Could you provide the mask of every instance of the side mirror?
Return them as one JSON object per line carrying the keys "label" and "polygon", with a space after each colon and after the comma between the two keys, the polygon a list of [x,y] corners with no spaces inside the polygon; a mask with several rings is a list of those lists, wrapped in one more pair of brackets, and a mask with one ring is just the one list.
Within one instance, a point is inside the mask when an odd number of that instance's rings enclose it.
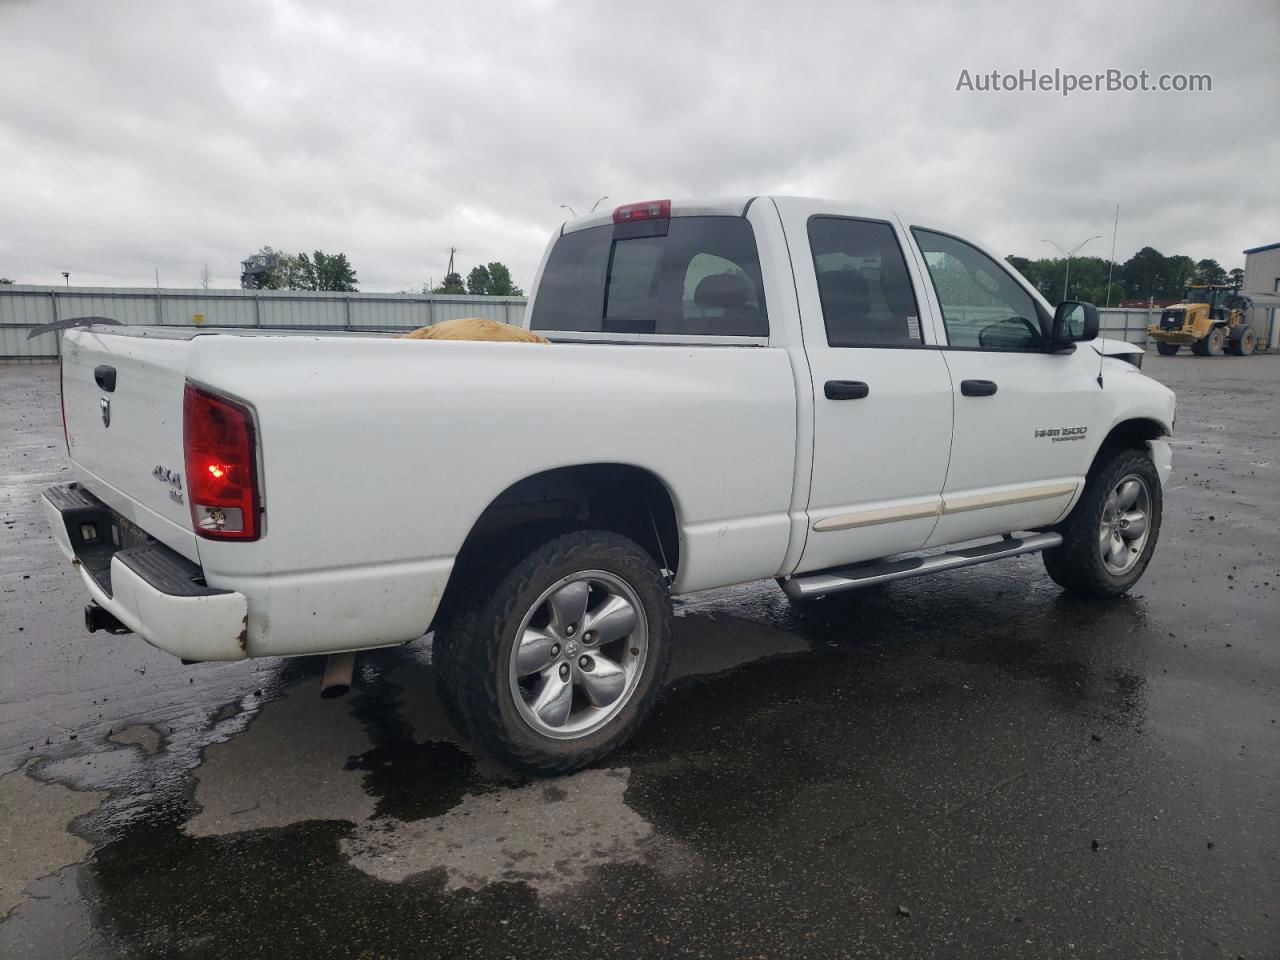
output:
{"label": "side mirror", "polygon": [[1097,337],[1099,330],[1099,318],[1096,306],[1090,303],[1081,301],[1063,301],[1057,306],[1053,322],[1051,340],[1054,345],[1091,341]]}

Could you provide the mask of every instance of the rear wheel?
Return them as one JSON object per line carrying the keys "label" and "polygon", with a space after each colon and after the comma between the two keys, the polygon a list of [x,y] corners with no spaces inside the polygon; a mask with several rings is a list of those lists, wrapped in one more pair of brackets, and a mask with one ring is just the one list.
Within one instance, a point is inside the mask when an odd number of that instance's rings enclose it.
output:
{"label": "rear wheel", "polygon": [[1171,356],[1176,355],[1179,351],[1181,345],[1174,343],[1169,343],[1162,341],[1157,341],[1156,347],[1159,354],[1165,356]]}
{"label": "rear wheel", "polygon": [[529,550],[488,590],[475,591],[475,599],[451,622],[455,631],[444,644],[451,654],[439,666],[452,674],[442,687],[454,697],[468,729],[501,759],[515,768],[532,773],[562,773],[581,768],[618,748],[636,731],[652,708],[661,687],[670,653],[671,600],[655,561],[638,544],[613,532],[595,530],[562,534]]}
{"label": "rear wheel", "polygon": [[1256,334],[1247,326],[1241,330],[1240,335],[1232,337],[1230,344],[1231,353],[1238,356],[1248,356],[1255,351],[1257,344]]}
{"label": "rear wheel", "polygon": [[1162,493],[1159,477],[1148,453],[1132,448],[1119,448],[1103,452],[1091,470],[1083,494],[1058,531],[1063,535],[1063,544],[1042,554],[1049,577],[1071,592],[1098,597],[1109,597],[1125,593],[1142,575],[1155,549],[1162,518]]}

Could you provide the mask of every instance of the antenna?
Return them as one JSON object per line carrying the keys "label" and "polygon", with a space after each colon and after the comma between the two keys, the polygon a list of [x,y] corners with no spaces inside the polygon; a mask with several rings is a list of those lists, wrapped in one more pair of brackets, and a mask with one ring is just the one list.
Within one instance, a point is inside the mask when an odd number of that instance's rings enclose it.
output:
{"label": "antenna", "polygon": [[1116,207],[1115,221],[1113,229],[1113,243],[1112,247],[1108,274],[1106,307],[1110,308],[1110,302],[1112,279],[1115,263],[1116,239],[1118,232],[1118,225],[1120,205],[1118,203]]}

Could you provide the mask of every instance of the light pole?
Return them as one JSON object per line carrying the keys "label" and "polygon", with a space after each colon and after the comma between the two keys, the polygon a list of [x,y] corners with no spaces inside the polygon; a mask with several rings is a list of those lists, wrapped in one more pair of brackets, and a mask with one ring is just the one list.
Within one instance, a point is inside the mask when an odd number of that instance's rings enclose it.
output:
{"label": "light pole", "polygon": [[1069,251],[1054,241],[1050,240],[1045,240],[1041,242],[1048,242],[1064,253],[1066,257],[1066,270],[1064,278],[1064,290],[1062,299],[1064,302],[1067,298],[1067,293],[1069,277],[1070,261],[1071,257],[1085,245],[1092,240],[1101,238],[1101,234],[1087,238]]}
{"label": "light pole", "polygon": [[566,204],[559,205],[560,208],[568,210],[575,219],[577,216],[576,211],[570,206]]}
{"label": "light pole", "polygon": [[65,285],[69,287],[69,271],[62,271],[61,274],[64,278]]}
{"label": "light pole", "polygon": [[607,194],[599,198],[593,205],[590,212],[594,212],[598,206],[599,203],[609,198]]}

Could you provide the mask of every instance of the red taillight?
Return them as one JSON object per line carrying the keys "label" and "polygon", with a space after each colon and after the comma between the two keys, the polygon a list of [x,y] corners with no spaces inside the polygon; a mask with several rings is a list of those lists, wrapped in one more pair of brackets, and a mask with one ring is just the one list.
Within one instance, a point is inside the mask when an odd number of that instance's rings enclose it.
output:
{"label": "red taillight", "polygon": [[64,433],[64,441],[69,456],[69,435],[67,427],[65,408],[65,386],[63,380],[63,359],[60,353],[59,358],[59,372],[60,402],[62,425]]}
{"label": "red taillight", "polygon": [[613,223],[622,223],[640,220],[655,219],[666,219],[671,217],[671,203],[670,199],[665,199],[625,205],[617,207],[613,213]]}
{"label": "red taillight", "polygon": [[230,540],[255,540],[259,537],[260,511],[254,423],[251,412],[239,403],[186,384],[184,396],[184,446],[188,500],[195,532],[204,538]]}

